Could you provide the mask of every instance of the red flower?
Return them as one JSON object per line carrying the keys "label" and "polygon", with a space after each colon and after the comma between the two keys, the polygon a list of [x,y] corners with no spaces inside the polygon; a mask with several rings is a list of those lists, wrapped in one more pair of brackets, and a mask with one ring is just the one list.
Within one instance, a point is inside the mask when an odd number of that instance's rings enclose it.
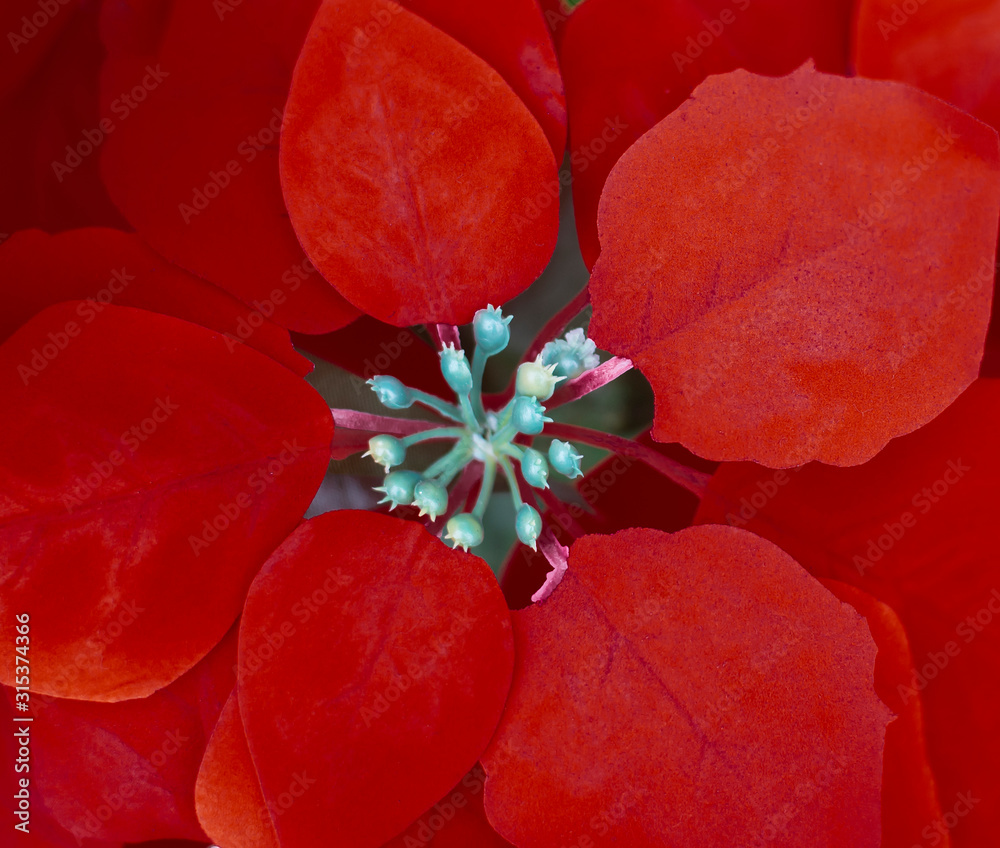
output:
{"label": "red flower", "polygon": [[[520,0],[496,11],[447,0],[306,0],[294,3],[104,2],[12,5],[0,112],[24,130],[6,139],[0,270],[8,294],[0,348],[0,672],[16,733],[8,736],[17,840],[95,848],[154,840],[213,840],[222,848],[311,848],[331,838],[356,846],[469,845],[984,845],[997,829],[996,732],[989,705],[999,646],[990,629],[1000,605],[987,539],[995,481],[993,380],[977,379],[989,323],[1000,204],[998,134],[956,105],[996,125],[994,4],[957,4],[945,12],[873,3],[679,2],[588,0],[581,10]],[[499,309],[538,279],[556,247],[560,190],[571,181],[589,285],[538,332],[508,390],[482,396],[483,365],[511,339]],[[303,520],[330,462],[367,450],[390,472],[430,439],[454,439],[455,448],[423,472],[393,470],[380,490],[405,513],[340,508]],[[546,415],[634,368],[651,382],[656,404],[649,434],[633,440]],[[312,367],[290,344],[370,379],[386,407],[429,406],[445,424],[334,408],[301,379]],[[519,539],[499,583],[480,557],[445,546],[477,547],[496,476],[512,491]],[[578,443],[611,453],[576,485],[548,485],[548,470],[579,476]],[[456,325],[476,319],[477,353],[466,359]],[[601,407],[610,414],[637,396],[614,383]],[[590,303],[592,343],[581,330],[556,339]],[[557,438],[546,459],[532,447],[538,435]],[[570,174],[560,173],[568,121]],[[613,356],[599,366],[594,341]]]}

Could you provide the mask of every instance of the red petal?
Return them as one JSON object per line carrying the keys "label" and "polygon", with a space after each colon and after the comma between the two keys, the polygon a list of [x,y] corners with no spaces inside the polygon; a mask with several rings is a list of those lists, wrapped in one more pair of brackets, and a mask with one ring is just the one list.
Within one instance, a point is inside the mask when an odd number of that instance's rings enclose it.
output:
{"label": "red petal", "polygon": [[492,735],[510,685],[513,651],[508,611],[494,577],[482,559],[449,549],[415,523],[365,512],[340,511],[325,514],[302,524],[264,566],[250,590],[240,634],[239,703],[253,759],[269,806],[279,805],[294,786],[308,801],[284,807],[274,821],[282,848],[313,848],[328,838],[330,821],[336,821],[339,840],[357,846],[378,846],[402,830],[439,799],[472,767]]}
{"label": "red petal", "polygon": [[468,323],[477,308],[509,300],[537,278],[553,251],[557,233],[558,185],[556,164],[541,128],[500,75],[474,54],[422,19],[398,6],[380,9],[389,18],[374,17],[370,0],[328,0],[322,4],[296,66],[281,143],[281,171],[285,197],[295,230],[314,264],[352,303],[382,321],[400,326],[428,322]]}
{"label": "red petal", "polygon": [[[98,77],[103,55],[97,31],[97,4],[90,2],[78,10],[60,5],[59,11],[16,56],[27,60],[21,69],[28,71],[30,46],[55,38],[39,66],[0,103],[0,125],[8,129],[0,137],[0,223],[0,240],[19,229],[38,227],[51,231],[91,225],[122,226],[126,223],[109,198],[98,172],[99,155],[95,153],[105,141],[98,124],[103,116],[98,107]],[[28,18],[39,13],[39,1],[35,0]],[[8,79],[0,72],[1,87]],[[14,30],[19,31],[25,26],[23,20]],[[10,30],[1,29],[7,41]],[[28,6],[19,0],[14,7]]]}
{"label": "red petal", "polygon": [[875,650],[862,619],[835,599],[778,548],[750,534],[714,527],[689,529],[673,535],[643,528],[574,542],[565,578],[547,602],[513,614],[517,660],[514,682],[500,726],[483,759],[488,775],[485,809],[500,833],[520,847],[580,844],[584,837],[631,846],[696,845],[706,848],[750,844],[756,839],[775,846],[878,846],[882,741],[889,714],[871,689]]}
{"label": "red petal", "polygon": [[592,267],[600,251],[597,225],[598,203],[606,178],[616,162],[632,143],[687,99],[708,74],[724,73],[740,68],[768,75],[787,74],[812,57],[822,71],[844,72],[853,0],[676,0],[666,3],[655,0],[589,0],[571,15],[560,50],[571,117],[570,140],[574,206],[581,249],[588,267]]}
{"label": "red petal", "polygon": [[440,361],[436,350],[412,330],[388,325],[364,315],[343,329],[324,335],[293,335],[293,341],[297,347],[328,361],[367,380],[379,374],[388,374],[396,377],[409,386],[448,398],[453,394],[441,375]]}
{"label": "red petal", "polygon": [[[700,502],[691,492],[675,484],[645,464],[630,457],[611,455],[584,476],[577,487],[582,503],[566,503],[560,512],[547,511],[544,518],[553,528],[562,543],[569,546],[573,538],[568,531],[575,525],[588,534],[610,534],[626,528],[643,527],[673,532],[690,526]],[[551,566],[542,554],[522,545],[517,545],[508,559],[502,574],[502,585],[511,609],[528,607],[532,595],[541,587]],[[688,466],[710,474],[717,466],[693,456],[678,445],[663,445],[653,442],[646,432],[637,438],[638,442]]]}
{"label": "red petal", "polygon": [[45,58],[55,39],[72,20],[79,4],[79,0],[65,0],[61,3],[41,5],[38,0],[7,0],[0,9],[0,32],[5,34],[9,49],[0,50],[0,101],[22,84]]}
{"label": "red petal", "polygon": [[633,359],[652,383],[658,399],[653,436],[713,459],[753,459],[777,468],[815,460],[847,466],[871,459],[889,439],[920,427],[946,408],[977,376],[989,314],[1000,202],[1000,163],[996,132],[935,99],[901,85],[821,75],[806,66],[787,78],[769,79],[738,72],[707,80],[690,100],[629,150],[610,176],[600,207],[603,251],[590,283],[594,314],[590,333],[600,346]]}
{"label": "red petal", "polygon": [[1000,3],[995,0],[950,0],[946,3],[903,4],[895,0],[861,0],[858,8],[854,55],[857,72],[865,76],[902,81],[919,87],[961,108],[1000,129]]}
{"label": "red petal", "polygon": [[261,789],[257,772],[251,757],[239,711],[237,695],[234,690],[224,708],[207,747],[197,779],[195,790],[197,813],[202,826],[216,844],[233,848],[279,848],[273,824]]}
{"label": "red petal", "polygon": [[[61,304],[40,313],[0,347],[0,545],[1,617],[28,610],[41,637],[33,661],[32,691],[66,697],[104,700],[143,697],[172,681],[203,657],[237,618],[247,588],[260,565],[301,518],[328,465],[332,425],[328,407],[310,387],[271,360],[239,344],[230,351],[222,337],[192,324],[141,310],[82,302]],[[107,639],[128,605],[141,610],[118,637]],[[7,628],[0,639],[5,655],[13,656],[13,631]],[[0,665],[3,683],[11,684],[13,668],[9,661]]]}
{"label": "red petal", "polygon": [[1000,775],[993,764],[1000,760],[1000,737],[996,722],[996,705],[1000,699],[1000,629],[982,624],[1000,613],[1000,579],[995,552],[997,480],[1000,475],[1000,445],[996,438],[996,421],[1000,419],[1000,380],[979,380],[941,416],[921,430],[891,443],[877,458],[858,468],[840,469],[811,465],[796,471],[771,471],[747,464],[724,465],[715,476],[698,517],[700,521],[730,521],[747,527],[779,544],[816,575],[838,579],[860,587],[896,610],[907,631],[920,674],[896,694],[905,702],[919,691],[924,700],[929,756],[939,784],[941,806],[948,814],[967,792],[982,800],[951,834],[956,845],[974,847],[988,844],[1000,830]]}
{"label": "red petal", "polygon": [[509,0],[501,7],[486,8],[458,0],[404,0],[401,4],[454,38],[494,68],[522,100],[542,127],[557,160],[561,162],[566,145],[566,107],[562,81],[553,43],[540,9],[535,0]]}
{"label": "red petal", "polygon": [[195,814],[193,786],[208,736],[235,682],[237,635],[234,627],[214,650],[176,682],[146,698],[106,704],[33,695],[29,704],[35,719],[31,726],[32,788],[40,794],[53,818],[78,840],[137,841],[168,838],[204,839]]}
{"label": "red petal", "polygon": [[942,814],[933,773],[928,761],[924,725],[924,714],[920,697],[900,698],[898,686],[909,685],[914,673],[913,659],[903,625],[891,608],[856,588],[834,580],[820,580],[826,587],[844,602],[849,603],[866,618],[873,640],[878,647],[875,665],[875,690],[879,697],[897,716],[886,730],[883,776],[882,805],[882,848],[911,848],[926,838],[923,829],[928,823],[939,820]]}
{"label": "red petal", "polygon": [[5,282],[5,309],[0,319],[0,342],[39,311],[61,301],[89,298],[124,306],[134,306],[183,319],[225,333],[234,343],[243,341],[302,376],[312,371],[312,364],[293,350],[287,332],[208,282],[188,274],[155,254],[138,236],[109,229],[87,228],[50,236],[38,230],[15,233],[0,249],[0,281]]}
{"label": "red petal", "polygon": [[316,7],[316,0],[275,0],[240,7],[189,0],[177,0],[156,30],[153,22],[142,16],[135,22],[126,4],[105,4],[102,25],[109,53],[102,77],[102,101],[114,128],[104,145],[102,171],[113,199],[143,238],[169,260],[227,289],[249,305],[273,307],[278,324],[304,332],[326,332],[346,324],[358,314],[313,269],[298,244],[284,208],[278,175],[278,135],[294,62]]}
{"label": "red petal", "polygon": [[[225,707],[211,739],[198,778],[196,793],[199,818],[216,843],[234,848],[278,848],[277,839],[246,740],[235,692]],[[482,798],[486,772],[478,764],[436,804],[424,813],[401,834],[385,843],[384,848],[410,848],[429,844],[433,840],[434,848],[503,848],[510,845],[491,828],[484,812]],[[407,780],[407,776],[401,774],[394,783]],[[284,814],[280,804],[274,815]]]}

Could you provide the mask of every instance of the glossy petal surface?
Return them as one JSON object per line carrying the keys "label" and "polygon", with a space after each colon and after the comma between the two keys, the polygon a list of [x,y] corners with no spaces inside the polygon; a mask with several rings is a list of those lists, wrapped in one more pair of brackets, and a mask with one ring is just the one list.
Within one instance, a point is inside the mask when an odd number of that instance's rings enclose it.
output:
{"label": "glossy petal surface", "polygon": [[292,349],[288,333],[257,311],[249,308],[221,289],[172,265],[150,249],[137,235],[104,228],[84,228],[52,236],[37,230],[17,232],[0,247],[0,281],[5,291],[5,309],[0,318],[0,340],[5,339],[37,312],[60,301],[87,299],[124,306],[133,306],[177,317],[224,333],[234,344],[244,342],[303,376],[312,370],[311,364]]}
{"label": "glossy petal surface", "polygon": [[754,459],[775,468],[816,460],[838,465],[860,464],[875,455],[889,439],[922,426],[948,406],[977,376],[990,309],[1000,196],[1000,159],[995,131],[915,89],[894,84],[822,75],[806,66],[787,78],[769,79],[739,71],[707,80],[690,100],[630,148],[610,176],[601,204],[602,255],[590,281],[595,315],[589,332],[601,347],[632,358],[651,382],[657,398],[654,438],[680,442],[699,455],[716,460]]}
{"label": "glossy petal surface", "polygon": [[[927,838],[923,831],[929,822],[942,821],[942,811],[938,799],[936,782],[927,755],[924,712],[920,696],[900,697],[899,685],[909,686],[915,671],[913,658],[903,624],[892,609],[856,587],[833,580],[820,580],[822,584],[843,601],[850,604],[865,618],[878,649],[875,665],[875,690],[879,697],[897,716],[886,729],[882,795],[882,848],[910,848]],[[938,845],[949,848],[950,842],[944,838]]]}
{"label": "glossy petal surface", "polygon": [[102,73],[102,106],[116,126],[103,146],[102,172],[114,201],[144,239],[172,262],[225,288],[252,307],[257,302],[274,309],[274,321],[301,332],[325,332],[343,326],[358,315],[319,275],[313,274],[289,224],[278,177],[278,143],[292,70],[317,4],[315,0],[272,0],[262,3],[236,4],[178,0],[171,5],[154,4],[143,15],[126,3],[105,3],[101,28],[109,54]]}
{"label": "glossy petal surface", "polygon": [[889,713],[871,687],[875,649],[862,618],[827,592],[787,555],[758,537],[718,526],[667,534],[642,528],[609,536],[586,536],[573,544],[564,581],[544,604],[513,613],[517,660],[514,681],[501,724],[482,761],[487,771],[486,811],[499,833],[521,848],[579,843],[583,837],[634,846],[732,846],[760,841],[777,846],[878,846],[883,737]]}
{"label": "glossy petal surface", "polygon": [[858,73],[865,76],[902,81],[922,88],[1000,129],[1000,3],[995,0],[954,0],[904,5],[887,0],[861,0],[858,8],[854,52],[855,65]]}
{"label": "glossy petal surface", "polygon": [[377,846],[398,833],[443,796],[473,766],[492,735],[510,685],[513,651],[509,614],[494,577],[482,559],[447,548],[417,524],[367,512],[342,511],[323,514],[302,524],[271,557],[251,587],[241,628],[238,699],[250,750],[268,804],[281,803],[287,792],[300,797],[273,820],[282,848],[310,848],[321,843],[333,819],[342,840],[355,846]]}
{"label": "glossy petal surface", "polygon": [[598,204],[604,183],[613,166],[630,145],[687,99],[708,74],[725,73],[740,68],[767,75],[787,74],[812,57],[821,70],[842,74],[846,70],[852,0],[816,0],[806,3],[795,0],[589,0],[574,11],[566,25],[560,56],[567,87],[574,208],[581,247],[587,266],[592,267],[600,251],[597,226]]}
{"label": "glossy petal surface", "polygon": [[[525,288],[541,273],[554,248],[557,230],[558,182],[554,158],[539,124],[500,75],[479,58],[426,21],[398,6],[387,12],[384,25],[373,17],[369,0],[329,0],[321,6],[296,66],[281,144],[281,173],[286,202],[296,233],[316,267],[353,304],[381,321],[400,326],[425,322],[469,323],[476,309],[508,300]],[[526,206],[541,194],[548,202],[544,209]]]}
{"label": "glossy petal surface", "polygon": [[923,700],[929,756],[938,782],[941,807],[948,814],[968,793],[979,800],[952,831],[954,845],[972,848],[988,843],[1000,827],[1000,774],[990,765],[1000,757],[1000,740],[993,707],[1000,697],[1000,574],[995,553],[995,513],[1000,491],[1000,453],[994,424],[1000,417],[1000,381],[979,380],[950,408],[920,431],[892,442],[879,456],[864,466],[842,470],[812,464],[798,471],[772,471],[749,464],[724,465],[714,478],[697,520],[741,525],[779,544],[814,574],[851,583],[891,606],[905,625],[917,669],[915,677],[896,694],[904,702],[919,693]]}
{"label": "glossy petal surface", "polygon": [[453,37],[495,69],[522,100],[542,127],[557,160],[561,162],[566,143],[566,107],[562,81],[554,47],[541,11],[535,0],[509,0],[501,6],[486,7],[455,0],[403,0],[402,5]]}
{"label": "glossy petal surface", "polygon": [[41,793],[52,816],[77,840],[139,841],[169,838],[205,839],[195,815],[193,785],[208,737],[235,682],[237,638],[235,627],[198,665],[167,687],[147,697],[110,704],[60,699],[36,695],[31,698],[34,786]]}
{"label": "glossy petal surface", "polygon": [[[31,680],[34,692],[101,701],[145,696],[172,681],[202,658],[234,622],[255,572],[302,516],[321,480],[329,460],[332,423],[328,407],[312,389],[279,364],[240,344],[230,350],[222,336],[187,322],[128,307],[106,306],[99,312],[87,301],[55,305],[36,316],[0,347],[0,550],[0,615],[29,610],[39,639]],[[14,631],[6,629],[1,643],[8,658],[0,666],[3,683],[12,683]]]}

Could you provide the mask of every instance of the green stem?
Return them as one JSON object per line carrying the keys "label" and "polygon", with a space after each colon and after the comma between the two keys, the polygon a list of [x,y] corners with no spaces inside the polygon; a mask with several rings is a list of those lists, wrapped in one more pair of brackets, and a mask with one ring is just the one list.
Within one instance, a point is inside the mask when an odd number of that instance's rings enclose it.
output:
{"label": "green stem", "polygon": [[475,516],[481,520],[488,504],[491,495],[495,480],[497,462],[491,457],[486,457],[483,462],[484,466],[484,470],[480,488],[475,505],[472,512]]}
{"label": "green stem", "polygon": [[485,412],[482,397],[482,385],[485,366],[489,355],[485,353],[481,347],[477,346],[473,356],[472,366],[473,386],[471,394],[472,406],[477,420],[481,425],[485,423]]}
{"label": "green stem", "polygon": [[464,422],[469,429],[473,431],[479,431],[482,425],[480,423],[473,408],[469,395],[467,394],[459,397]]}
{"label": "green stem", "polygon": [[499,458],[498,462],[503,471],[508,482],[516,514],[522,505],[523,501],[520,494],[520,489],[517,478],[509,458],[505,456]]}
{"label": "green stem", "polygon": [[467,433],[466,429],[461,427],[456,427],[452,428],[437,428],[412,434],[402,439],[402,441],[406,447],[425,441],[444,439],[460,439]]}
{"label": "green stem", "polygon": [[512,443],[510,443],[500,448],[500,452],[519,461],[523,460],[524,456],[524,451],[518,446]]}
{"label": "green stem", "polygon": [[425,478],[436,478],[441,485],[447,487],[458,473],[467,463],[471,455],[471,450],[467,440],[458,442],[447,454],[437,460],[422,473]]}
{"label": "green stem", "polygon": [[447,402],[429,393],[414,389],[410,391],[415,401],[435,411],[442,416],[458,423],[466,423],[460,410],[453,404]]}

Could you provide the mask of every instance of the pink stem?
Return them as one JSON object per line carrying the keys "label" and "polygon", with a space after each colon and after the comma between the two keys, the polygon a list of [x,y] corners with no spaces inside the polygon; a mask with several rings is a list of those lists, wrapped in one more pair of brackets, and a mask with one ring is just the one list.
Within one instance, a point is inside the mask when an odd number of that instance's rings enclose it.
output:
{"label": "pink stem", "polygon": [[447,345],[452,344],[455,348],[462,349],[458,328],[457,326],[448,324],[435,324],[433,327],[433,333],[437,340],[439,349],[444,349]]}
{"label": "pink stem", "polygon": [[331,409],[335,424],[338,429],[362,430],[379,434],[402,435],[408,435],[441,426],[439,422],[407,419],[401,419],[360,412],[349,409]]}
{"label": "pink stem", "polygon": [[607,384],[633,368],[633,363],[629,359],[621,357],[614,357],[562,386],[545,405],[546,409],[552,409],[564,404],[574,401]]}
{"label": "pink stem", "polygon": [[701,498],[705,495],[711,475],[690,468],[651,449],[632,440],[579,426],[559,423],[546,425],[545,434],[578,441],[608,450],[621,455],[630,456],[643,462],[669,479]]}
{"label": "pink stem", "polygon": [[568,559],[569,549],[560,544],[550,528],[546,527],[539,539],[539,546],[544,556],[552,566],[552,570],[547,575],[544,583],[531,597],[532,603],[538,603],[548,598],[559,584],[568,568]]}

